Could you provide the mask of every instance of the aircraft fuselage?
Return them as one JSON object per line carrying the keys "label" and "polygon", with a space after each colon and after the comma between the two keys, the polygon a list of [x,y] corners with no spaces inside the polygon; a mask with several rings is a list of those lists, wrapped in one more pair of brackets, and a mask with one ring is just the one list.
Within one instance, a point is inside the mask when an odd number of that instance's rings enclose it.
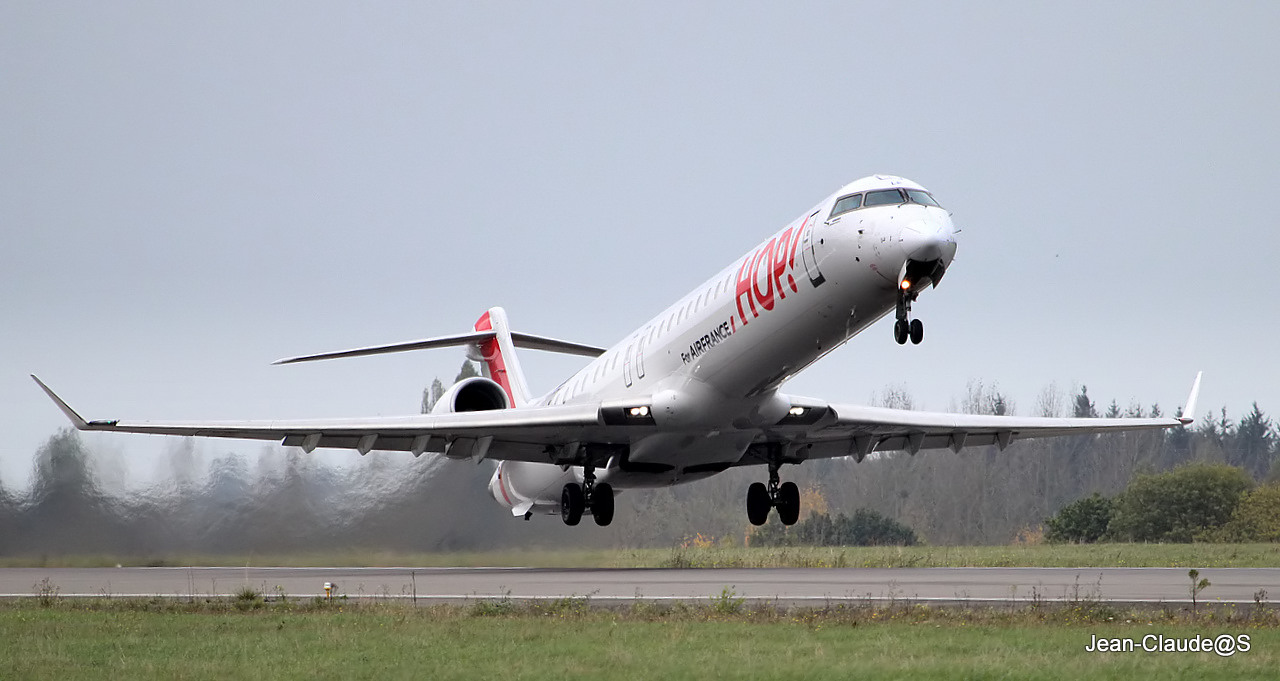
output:
{"label": "aircraft fuselage", "polygon": [[[625,465],[610,465],[596,472],[597,479],[619,488],[664,486],[708,477],[740,460],[760,427],[779,422],[791,404],[776,391],[785,381],[900,306],[901,298],[912,298],[939,278],[954,256],[956,230],[946,209],[907,201],[864,207],[831,217],[837,200],[853,194],[892,189],[924,191],[923,187],[902,178],[875,175],[842,187],[636,330],[535,403],[541,406],[648,396],[660,432],[631,440]],[[493,496],[506,505],[515,497],[543,499],[554,505],[565,482],[582,479],[582,469],[511,461],[501,463],[490,485]]]}

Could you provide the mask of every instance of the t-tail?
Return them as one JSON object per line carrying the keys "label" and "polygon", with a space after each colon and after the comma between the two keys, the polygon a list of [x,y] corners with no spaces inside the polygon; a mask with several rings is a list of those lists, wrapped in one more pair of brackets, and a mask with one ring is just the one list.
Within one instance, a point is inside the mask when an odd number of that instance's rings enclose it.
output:
{"label": "t-tail", "polygon": [[506,392],[512,406],[519,407],[526,405],[530,399],[529,389],[515,352],[515,347],[505,311],[502,307],[492,307],[477,320],[474,326],[476,332],[491,331],[493,335],[471,346],[470,358],[481,363],[483,375],[497,383]]}
{"label": "t-tail", "polygon": [[532,334],[511,331],[505,311],[502,307],[491,307],[474,323],[472,331],[466,333],[299,356],[277,360],[274,364],[288,364],[330,359],[356,357],[443,347],[466,347],[469,358],[480,363],[483,375],[497,384],[506,395],[510,407],[522,407],[530,402],[529,388],[515,353],[516,347],[595,358],[606,352],[604,348]]}

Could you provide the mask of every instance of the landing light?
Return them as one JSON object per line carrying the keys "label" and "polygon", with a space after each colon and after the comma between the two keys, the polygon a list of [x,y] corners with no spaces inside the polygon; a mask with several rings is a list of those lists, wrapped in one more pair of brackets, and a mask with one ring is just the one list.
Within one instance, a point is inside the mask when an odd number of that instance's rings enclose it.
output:
{"label": "landing light", "polygon": [[640,406],[638,407],[633,407],[629,409],[629,415],[633,417],[643,418],[649,415],[649,406]]}
{"label": "landing light", "polygon": [[796,417],[803,416],[806,410],[804,407],[796,406],[789,409],[789,415]]}
{"label": "landing light", "polygon": [[903,279],[900,285],[903,290],[908,290],[912,285],[910,281],[906,279]]}

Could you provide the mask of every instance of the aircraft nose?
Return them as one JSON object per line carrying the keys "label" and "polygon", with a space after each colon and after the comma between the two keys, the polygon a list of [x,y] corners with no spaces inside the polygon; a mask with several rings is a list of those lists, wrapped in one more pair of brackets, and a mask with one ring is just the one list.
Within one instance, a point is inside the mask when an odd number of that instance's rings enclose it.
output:
{"label": "aircraft nose", "polygon": [[903,229],[901,245],[908,258],[917,261],[931,261],[940,260],[946,265],[952,261],[956,250],[956,230],[949,219],[931,218],[910,223]]}

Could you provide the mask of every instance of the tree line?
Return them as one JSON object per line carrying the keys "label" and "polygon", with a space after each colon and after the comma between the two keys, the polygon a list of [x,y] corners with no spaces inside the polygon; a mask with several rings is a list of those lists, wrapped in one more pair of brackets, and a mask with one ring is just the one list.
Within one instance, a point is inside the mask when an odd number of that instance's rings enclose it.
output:
{"label": "tree line", "polygon": [[1119,494],[1109,498],[1096,492],[1066,506],[1046,521],[1046,539],[1052,542],[1091,543],[1101,541],[1155,542],[1223,541],[1232,542],[1280,542],[1280,480],[1259,486],[1242,468],[1225,464],[1191,463],[1159,474],[1140,474]]}

